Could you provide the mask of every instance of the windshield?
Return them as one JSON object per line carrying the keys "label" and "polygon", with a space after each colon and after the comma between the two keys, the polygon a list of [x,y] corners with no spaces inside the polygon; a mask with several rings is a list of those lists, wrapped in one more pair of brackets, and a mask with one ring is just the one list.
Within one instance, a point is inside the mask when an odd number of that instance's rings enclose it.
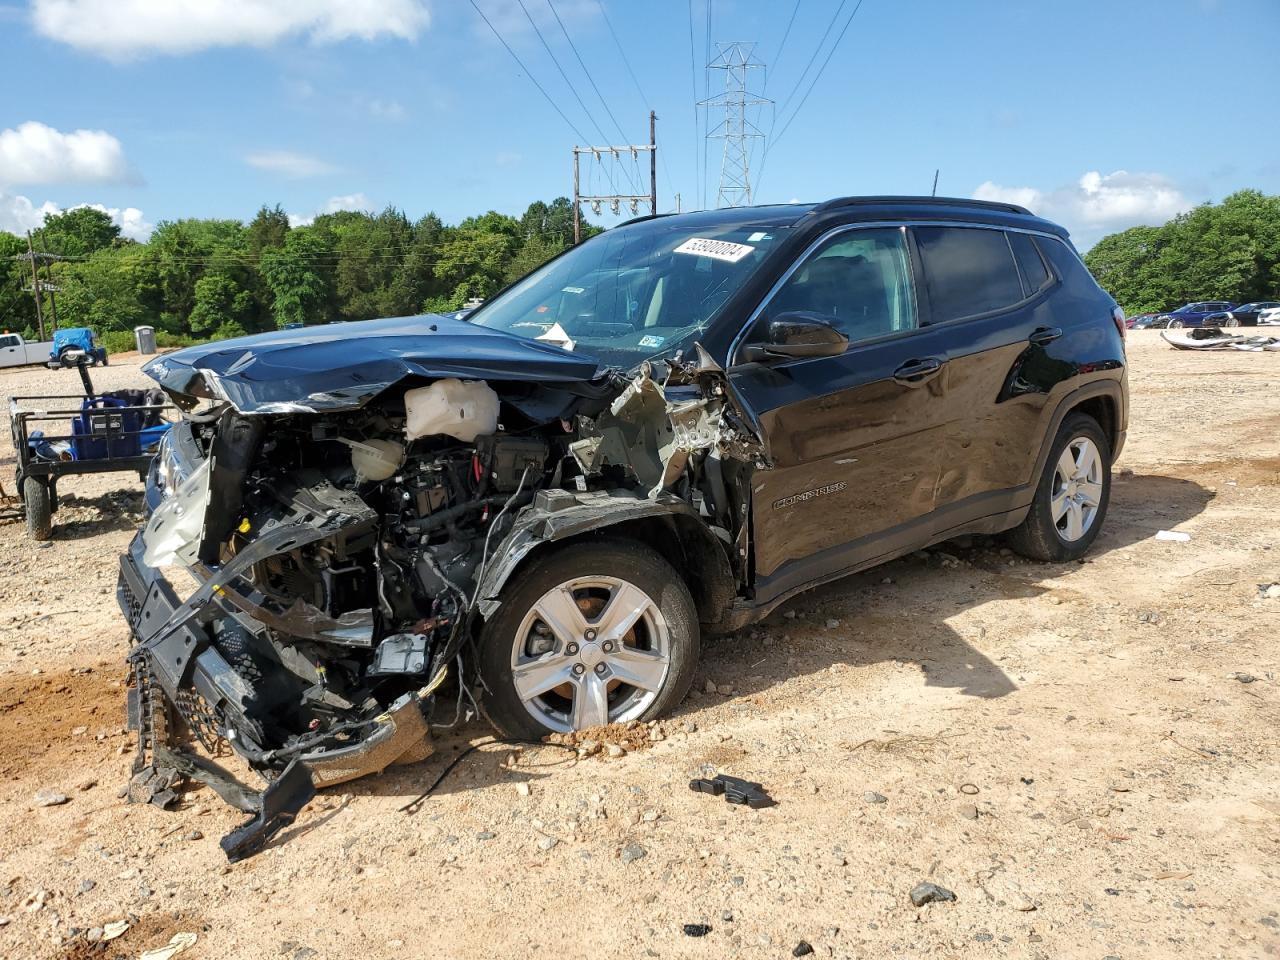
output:
{"label": "windshield", "polygon": [[527,338],[544,340],[587,353],[609,366],[629,368],[648,358],[672,354],[696,342],[726,301],[761,264],[786,232],[787,225],[765,220],[746,222],[737,218],[709,226],[701,216],[695,224],[687,218],[658,218],[605,232],[552,261],[470,315],[471,322]]}

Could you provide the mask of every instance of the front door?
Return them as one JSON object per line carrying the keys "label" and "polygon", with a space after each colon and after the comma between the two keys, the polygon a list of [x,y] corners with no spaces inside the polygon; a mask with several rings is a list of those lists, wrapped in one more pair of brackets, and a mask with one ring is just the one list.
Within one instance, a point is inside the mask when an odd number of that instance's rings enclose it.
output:
{"label": "front door", "polygon": [[849,336],[849,348],[840,356],[738,364],[729,371],[740,394],[761,420],[774,468],[755,472],[751,497],[756,599],[765,602],[794,588],[903,549],[927,537],[928,516],[933,509],[938,472],[937,433],[946,426],[946,371],[942,340],[935,331],[919,328],[911,251],[903,228],[847,228],[830,234],[799,261],[757,312],[743,342],[760,341],[769,321],[791,311],[820,316]]}

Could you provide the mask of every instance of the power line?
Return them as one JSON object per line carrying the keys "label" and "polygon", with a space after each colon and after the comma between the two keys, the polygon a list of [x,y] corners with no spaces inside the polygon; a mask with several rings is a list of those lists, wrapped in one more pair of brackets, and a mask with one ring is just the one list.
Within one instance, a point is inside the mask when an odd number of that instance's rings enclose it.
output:
{"label": "power line", "polygon": [[843,39],[849,27],[863,4],[864,0],[859,0],[853,10],[814,78],[801,100],[773,142],[775,144],[782,139],[791,124],[802,109],[809,96],[812,92]]}
{"label": "power line", "polygon": [[[711,51],[711,25],[712,21],[711,0],[705,0],[704,56],[704,100],[710,99]],[[706,208],[705,186],[708,168],[707,151],[706,120],[704,123],[703,156],[702,162],[703,174],[703,187],[702,206]]]}
{"label": "power line", "polygon": [[551,0],[546,0],[549,7],[588,81],[620,136],[622,142],[628,139],[592,76]]}
{"label": "power line", "polygon": [[[774,69],[776,69],[782,52],[785,47],[795,21],[800,5],[800,0],[796,0],[781,41],[776,51],[772,60]],[[768,72],[766,72],[762,85],[762,91],[767,90],[768,76]]]}
{"label": "power line", "polygon": [[476,0],[469,0],[472,6],[481,17],[494,35],[515,61],[526,76],[535,86],[560,117],[583,143],[589,142],[589,138],[582,134],[546,91],[523,62],[490,21],[478,5]]}
{"label": "power line", "polygon": [[[697,180],[697,190],[694,196],[701,196],[702,184],[705,178],[704,174],[699,166],[699,151],[698,142],[699,138],[698,117],[698,95],[696,81],[696,56],[694,40],[693,0],[688,0],[691,85],[694,103],[693,109],[694,129],[695,176]],[[704,208],[706,203],[700,203]]]}
{"label": "power line", "polygon": [[[613,25],[602,0],[596,1],[624,65],[632,81],[645,109],[652,109],[652,104],[644,92]],[[669,189],[673,195],[676,193],[664,150],[659,155],[668,184]]]}
{"label": "power line", "polygon": [[842,0],[809,60],[804,70],[778,110],[778,114],[783,114],[794,96],[803,83],[836,24],[848,1]]}
{"label": "power line", "polygon": [[[805,92],[800,102],[788,118],[782,129],[776,137],[771,136],[767,142],[762,156],[760,173],[757,179],[757,186],[762,180],[768,157],[772,150],[785,134],[794,120],[801,110],[824,72],[832,57],[842,41],[849,27],[863,4],[864,0],[857,0],[854,9],[845,23],[810,85]],[[821,42],[814,54],[815,59],[822,46]],[[845,0],[841,4],[841,10],[845,5]],[[830,25],[826,33],[830,34]],[[808,73],[808,66],[804,72]],[[800,81],[803,82],[803,73]],[[841,12],[837,9],[837,15]],[[800,88],[798,83],[796,89]]]}
{"label": "power line", "polygon": [[[591,113],[544,37],[540,29],[529,12],[524,0],[516,0],[532,26],[536,35],[572,94],[603,141],[607,143],[610,138],[606,135]],[[611,169],[607,169],[607,175],[613,188],[617,192]],[[632,180],[633,189],[637,189],[634,180]],[[624,166],[624,173],[628,172]]]}

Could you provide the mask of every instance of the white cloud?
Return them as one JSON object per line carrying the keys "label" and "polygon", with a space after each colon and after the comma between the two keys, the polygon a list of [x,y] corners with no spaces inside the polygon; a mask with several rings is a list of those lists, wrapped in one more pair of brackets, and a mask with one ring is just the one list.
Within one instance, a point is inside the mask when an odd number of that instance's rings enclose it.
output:
{"label": "white cloud", "polygon": [[403,105],[395,100],[372,99],[367,104],[369,112],[374,118],[392,121],[400,121],[406,117],[406,111]]}
{"label": "white cloud", "polygon": [[59,213],[57,205],[49,201],[38,207],[28,197],[0,192],[0,230],[19,235],[43,225],[45,213]]}
{"label": "white cloud", "polygon": [[0,130],[0,184],[37,184],[67,182],[107,182],[126,180],[129,174],[122,145],[117,138],[102,130],[81,130],[65,133],[37,121],[27,121],[14,128]]}
{"label": "white cloud", "polygon": [[[534,37],[529,15],[537,25],[539,30],[553,42],[553,36],[561,36],[554,15],[546,3],[534,3],[524,0],[524,10],[518,0],[486,0],[482,5],[486,16],[499,33],[510,40],[514,38]],[[568,29],[575,24],[582,25],[594,21],[600,14],[595,0],[555,0],[555,11]],[[481,36],[493,41],[493,33],[480,17],[474,17],[473,30]]]}
{"label": "white cloud", "polygon": [[1097,171],[1088,171],[1074,183],[1046,191],[1030,186],[1002,186],[989,181],[983,183],[972,194],[974,199],[1003,201],[1020,204],[1045,217],[1062,222],[1070,228],[1082,228],[1086,232],[1121,229],[1137,225],[1158,225],[1194,205],[1172,181],[1159,173],[1131,173],[1121,170],[1105,175]]}
{"label": "white cloud", "polygon": [[425,0],[33,0],[33,23],[39,33],[58,41],[114,59],[149,54],[181,54],[221,46],[247,45],[265,47],[289,36],[300,36],[322,44],[354,38],[369,40],[385,36],[411,40],[429,25],[430,17]]}
{"label": "white cloud", "polygon": [[244,160],[251,166],[272,173],[276,173],[291,179],[298,179],[323,175],[335,172],[336,168],[326,162],[311,156],[290,151],[274,150],[255,152],[247,155]]}
{"label": "white cloud", "polygon": [[288,214],[289,224],[294,227],[311,225],[317,216],[324,214],[345,211],[363,211],[372,209],[372,203],[362,191],[350,194],[331,197],[322,205],[320,209],[310,214]]}
{"label": "white cloud", "polygon": [[[46,214],[57,214],[63,212],[63,208],[49,200],[38,206],[27,197],[0,192],[0,230],[20,235],[43,226]],[[114,223],[121,228],[121,236],[144,243],[150,237],[155,225],[146,220],[141,210],[133,207],[119,208],[106,206],[99,203],[83,203],[70,206],[68,210],[83,207],[90,207],[108,214]]]}

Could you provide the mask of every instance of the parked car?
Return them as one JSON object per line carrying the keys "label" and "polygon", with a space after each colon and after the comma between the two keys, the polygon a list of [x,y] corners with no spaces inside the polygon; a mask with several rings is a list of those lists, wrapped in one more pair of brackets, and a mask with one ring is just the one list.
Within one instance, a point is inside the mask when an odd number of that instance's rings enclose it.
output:
{"label": "parked car", "polygon": [[1150,326],[1152,321],[1158,314],[1151,312],[1148,312],[1125,318],[1125,325],[1127,329],[1144,329]]}
{"label": "parked car", "polygon": [[99,342],[96,333],[88,328],[65,328],[56,330],[48,356],[51,364],[67,367],[84,361],[90,365],[108,365],[108,352]]}
{"label": "parked car", "polygon": [[47,362],[52,342],[29,342],[20,334],[7,331],[0,335],[0,368],[43,363]]}
{"label": "parked car", "polygon": [[[846,198],[817,204],[740,208],[636,219],[570,249],[474,310],[464,322],[434,314],[282,331],[187,348],[150,361],[144,369],[190,415],[167,434],[149,485],[150,519],[121,559],[119,602],[134,635],[131,717],[163,706],[209,741],[219,738],[273,784],[252,809],[287,810],[309,791],[427,755],[434,693],[450,670],[502,734],[523,739],[663,715],[682,701],[696,671],[702,635],[742,629],[802,591],[963,533],[1004,534],[1021,555],[1060,563],[1085,554],[1107,516],[1112,463],[1124,444],[1128,409],[1123,313],[1087,271],[1063,229],[1015,205],[931,198]],[[185,565],[202,584],[184,601],[161,571]],[[268,816],[227,848],[272,830]]]}
{"label": "parked car", "polygon": [[1228,301],[1207,301],[1189,303],[1170,312],[1157,317],[1153,325],[1171,329],[1203,326],[1208,316],[1232,309],[1236,305]]}
{"label": "parked car", "polygon": [[1280,324],[1280,307],[1273,307],[1259,312],[1258,321],[1258,325],[1269,325]]}
{"label": "parked car", "polygon": [[1280,307],[1280,301],[1260,301],[1236,306],[1227,311],[1211,314],[1204,318],[1203,326],[1233,327],[1252,326],[1257,326],[1259,316],[1263,310],[1272,309]]}

